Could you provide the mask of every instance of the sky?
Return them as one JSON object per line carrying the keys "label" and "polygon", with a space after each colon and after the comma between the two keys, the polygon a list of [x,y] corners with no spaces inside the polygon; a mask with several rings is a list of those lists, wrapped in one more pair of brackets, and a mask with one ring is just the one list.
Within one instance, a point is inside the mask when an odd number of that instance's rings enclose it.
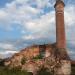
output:
{"label": "sky", "polygon": [[[55,0],[0,0],[0,57],[6,57],[10,56],[15,53],[20,51],[22,49],[27,47],[28,46],[35,44],[41,44],[54,43],[56,40],[56,32],[55,15],[55,10],[54,8]],[[64,0],[65,4],[64,12],[65,18],[65,23],[66,35],[67,51],[71,58],[71,59],[75,60],[75,50],[74,52],[75,48],[75,0]]]}

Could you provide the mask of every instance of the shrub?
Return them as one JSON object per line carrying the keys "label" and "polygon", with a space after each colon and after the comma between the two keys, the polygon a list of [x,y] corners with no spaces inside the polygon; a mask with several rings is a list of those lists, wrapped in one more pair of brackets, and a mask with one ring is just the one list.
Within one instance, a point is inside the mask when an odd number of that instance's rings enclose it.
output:
{"label": "shrub", "polygon": [[0,67],[0,75],[30,75],[25,71],[21,71],[21,70],[17,68],[12,68],[10,71],[9,69],[4,67]]}
{"label": "shrub", "polygon": [[48,72],[46,68],[42,68],[39,72],[38,70],[38,75],[54,75],[52,73]]}
{"label": "shrub", "polygon": [[21,63],[22,65],[26,63],[26,58],[23,57],[21,61]]}
{"label": "shrub", "polygon": [[40,59],[44,58],[40,55],[35,56],[37,57],[33,57],[34,60]]}

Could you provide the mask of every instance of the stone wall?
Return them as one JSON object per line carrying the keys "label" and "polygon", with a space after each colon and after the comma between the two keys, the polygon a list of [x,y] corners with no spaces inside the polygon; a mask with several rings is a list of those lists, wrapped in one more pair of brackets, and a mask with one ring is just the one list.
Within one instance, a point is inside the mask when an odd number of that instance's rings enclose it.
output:
{"label": "stone wall", "polygon": [[[43,67],[48,69],[48,71],[49,71],[55,75],[70,75],[71,71],[71,63],[68,55],[66,51],[66,49],[57,49],[55,44],[49,45],[51,44],[47,44],[45,45],[39,45],[41,46],[38,45],[29,47],[25,49],[24,49],[18,53],[14,54],[10,59],[11,60],[6,61],[5,64],[6,66],[10,66],[12,68],[20,66],[21,68],[21,70],[27,70],[28,72],[32,72],[33,74],[37,74],[37,70],[38,71]],[[39,59],[35,60],[34,61],[33,57],[37,57],[35,56],[40,55],[40,50],[42,50],[42,48],[45,52],[45,54],[43,58],[41,59],[37,58]],[[21,64],[23,57],[25,59],[25,63],[22,64],[22,62]]]}

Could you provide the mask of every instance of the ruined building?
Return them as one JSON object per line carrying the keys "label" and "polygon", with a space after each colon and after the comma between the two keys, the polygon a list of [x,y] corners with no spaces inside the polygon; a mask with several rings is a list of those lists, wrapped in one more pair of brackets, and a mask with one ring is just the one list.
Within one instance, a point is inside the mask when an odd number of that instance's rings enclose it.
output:
{"label": "ruined building", "polygon": [[[56,43],[52,44],[36,45],[31,46],[24,49],[10,58],[9,60],[5,62],[5,65],[10,65],[11,67],[16,66],[21,66],[22,71],[23,70],[27,70],[28,72],[32,72],[34,75],[37,74],[37,73],[40,69],[41,68],[43,67],[46,68],[55,75],[70,75],[71,71],[71,66],[70,59],[67,53],[66,49],[66,45],[65,32],[64,16],[64,8],[65,4],[64,4],[63,0],[56,0],[56,2],[54,6],[55,10],[56,22]],[[21,62],[22,60],[23,58],[26,59],[22,61],[24,61],[26,62],[24,63]],[[38,56],[41,55],[40,57]],[[43,58],[40,58],[41,57]]]}

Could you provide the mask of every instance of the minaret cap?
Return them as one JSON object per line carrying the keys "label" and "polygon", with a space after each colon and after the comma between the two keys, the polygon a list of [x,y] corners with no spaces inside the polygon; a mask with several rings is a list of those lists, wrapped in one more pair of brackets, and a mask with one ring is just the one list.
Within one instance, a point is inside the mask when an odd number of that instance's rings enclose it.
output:
{"label": "minaret cap", "polygon": [[56,0],[56,4],[55,2],[54,8],[59,4],[61,3],[64,7],[65,5],[63,1],[64,0]]}

